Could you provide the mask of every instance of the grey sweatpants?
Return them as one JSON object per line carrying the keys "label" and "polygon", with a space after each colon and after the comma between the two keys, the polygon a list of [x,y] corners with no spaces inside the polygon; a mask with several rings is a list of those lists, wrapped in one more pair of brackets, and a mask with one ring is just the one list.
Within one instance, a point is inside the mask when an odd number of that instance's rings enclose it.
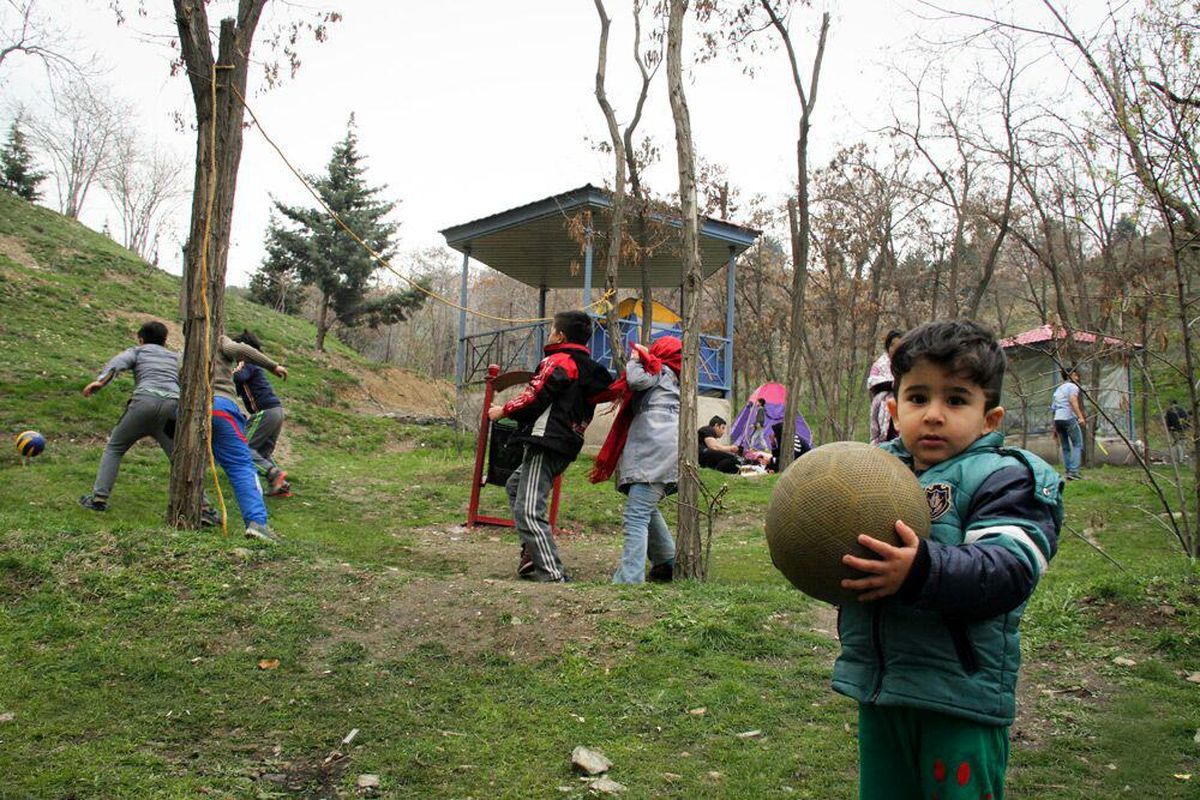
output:
{"label": "grey sweatpants", "polygon": [[272,477],[278,469],[272,457],[284,420],[284,412],[281,405],[271,408],[265,409],[254,414],[247,427],[247,442],[255,465],[258,472],[268,477]]}
{"label": "grey sweatpants", "polygon": [[124,412],[110,434],[99,468],[92,493],[98,497],[108,497],[116,480],[123,456],[136,442],[149,435],[156,440],[169,460],[173,452],[173,439],[165,433],[168,422],[176,417],[177,400],[173,398],[164,398],[143,394],[134,394],[128,402]]}
{"label": "grey sweatpants", "polygon": [[545,582],[560,581],[564,576],[563,563],[559,557],[548,516],[548,499],[551,492],[554,478],[565,470],[574,459],[536,446],[526,445],[521,465],[513,473],[506,484],[515,527],[534,564],[533,579]]}

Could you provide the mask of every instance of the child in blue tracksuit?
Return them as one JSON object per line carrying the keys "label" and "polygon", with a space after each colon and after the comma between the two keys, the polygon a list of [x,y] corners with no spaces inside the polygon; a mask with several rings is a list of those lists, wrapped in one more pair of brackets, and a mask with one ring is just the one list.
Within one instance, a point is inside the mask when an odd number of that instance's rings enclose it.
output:
{"label": "child in blue tracksuit", "polygon": [[[257,470],[266,480],[269,486],[267,496],[291,497],[291,488],[287,480],[287,473],[275,463],[273,456],[283,425],[284,413],[282,405],[263,369],[256,364],[240,362],[232,378],[250,420],[246,432],[248,445]],[[246,344],[261,352],[264,348],[257,336],[247,329],[232,339],[236,342]]]}
{"label": "child in blue tracksuit", "polygon": [[842,587],[860,592],[859,601],[840,608],[839,629],[842,650],[834,666],[833,689],[859,701],[860,798],[966,800],[1003,800],[1008,753],[1008,728],[1015,715],[1015,688],[1020,658],[1018,626],[1025,604],[1055,553],[1063,514],[1061,478],[1048,464],[1027,451],[1004,447],[1000,424],[1005,413],[999,402],[1006,356],[992,335],[974,322],[946,321],[926,324],[904,336],[892,359],[896,395],[887,402],[900,437],[882,446],[912,467],[926,493],[932,518],[931,538],[921,539],[902,521],[897,521],[898,548],[863,534],[858,541],[878,558],[843,557],[843,562],[866,576],[843,581]]}
{"label": "child in blue tracksuit", "polygon": [[233,341],[222,334],[214,359],[213,377],[212,446],[214,459],[224,470],[233,488],[246,528],[246,537],[271,542],[277,541],[277,537],[268,526],[267,512],[257,474],[246,436],[246,421],[237,404],[233,378],[234,368],[240,361],[255,364],[286,380],[288,373],[287,369],[249,345]]}

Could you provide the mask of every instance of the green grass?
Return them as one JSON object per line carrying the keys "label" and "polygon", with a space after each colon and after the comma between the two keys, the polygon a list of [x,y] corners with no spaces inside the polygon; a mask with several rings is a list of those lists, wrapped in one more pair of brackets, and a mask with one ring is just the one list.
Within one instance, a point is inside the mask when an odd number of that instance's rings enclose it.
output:
{"label": "green grass", "polygon": [[[509,530],[463,530],[473,448],[447,430],[409,427],[351,413],[332,388],[352,377],[325,373],[309,351],[310,326],[236,301],[230,318],[266,331],[296,369],[284,392],[295,497],[269,506],[284,543],[271,549],[212,531],[180,532],[163,527],[167,464],[155,447],[140,444],[127,455],[109,512],[93,514],[75,504],[94,476],[102,436],[118,415],[125,391],[119,385],[86,402],[77,391],[108,355],[126,345],[132,314],[171,316],[178,284],[80,227],[0,195],[0,236],[18,238],[43,267],[30,269],[0,255],[0,425],[11,432],[34,426],[48,433],[48,451],[24,467],[10,446],[0,454],[0,798],[353,797],[358,774],[379,774],[384,797],[511,798],[587,795],[567,763],[577,744],[605,751],[629,797],[850,798],[856,796],[856,707],[828,688],[836,646],[832,610],[789,588],[770,564],[760,525],[774,479],[734,481],[716,535],[709,583],[617,588],[606,582],[619,557],[621,497],[607,484],[592,486],[576,464],[564,481],[561,547],[576,584],[541,588],[514,581],[515,538]],[[1194,797],[1200,776],[1200,686],[1184,679],[1200,669],[1200,575],[1162,528],[1148,519],[1153,499],[1133,471],[1106,467],[1068,486],[1068,524],[1097,541],[1124,572],[1069,532],[1025,616],[1020,716],[1015,726],[1008,795],[1015,798]],[[486,487],[484,506],[503,511],[502,491]]]}

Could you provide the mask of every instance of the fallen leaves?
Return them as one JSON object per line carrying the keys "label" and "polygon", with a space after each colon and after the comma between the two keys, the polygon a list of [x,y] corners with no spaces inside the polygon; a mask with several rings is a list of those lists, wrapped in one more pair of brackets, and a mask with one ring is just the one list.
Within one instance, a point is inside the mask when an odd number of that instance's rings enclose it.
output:
{"label": "fallen leaves", "polygon": [[260,670],[272,670],[277,669],[280,665],[280,659],[262,659],[258,661],[257,665]]}

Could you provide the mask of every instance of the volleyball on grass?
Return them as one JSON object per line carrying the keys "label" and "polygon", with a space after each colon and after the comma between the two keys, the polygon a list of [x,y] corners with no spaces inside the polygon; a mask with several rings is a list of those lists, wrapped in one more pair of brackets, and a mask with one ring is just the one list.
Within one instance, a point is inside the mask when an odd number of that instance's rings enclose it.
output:
{"label": "volleyball on grass", "polygon": [[901,519],[923,538],[930,534],[930,512],[926,494],[915,476],[900,459],[873,446],[857,442],[835,442],[820,446],[798,458],[780,477],[772,493],[766,516],[765,531],[773,563],[801,592],[836,605],[855,601],[858,593],[840,588],[842,579],[864,577],[863,573],[843,565],[842,556],[849,553],[864,558],[878,557],[857,542],[858,535],[865,534],[894,545],[900,545],[894,522]]}
{"label": "volleyball on grass", "polygon": [[46,443],[44,438],[40,433],[30,430],[20,433],[15,437],[16,447],[22,456],[31,457],[36,456],[43,452]]}

